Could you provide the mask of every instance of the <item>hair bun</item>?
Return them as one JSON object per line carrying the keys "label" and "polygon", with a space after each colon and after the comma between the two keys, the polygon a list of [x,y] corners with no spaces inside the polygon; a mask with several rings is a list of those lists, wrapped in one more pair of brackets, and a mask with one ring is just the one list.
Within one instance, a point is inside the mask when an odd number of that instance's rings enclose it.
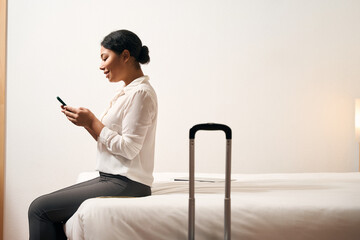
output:
{"label": "hair bun", "polygon": [[149,51],[148,47],[144,45],[141,49],[139,54],[138,61],[139,63],[144,64],[148,63],[150,62]]}

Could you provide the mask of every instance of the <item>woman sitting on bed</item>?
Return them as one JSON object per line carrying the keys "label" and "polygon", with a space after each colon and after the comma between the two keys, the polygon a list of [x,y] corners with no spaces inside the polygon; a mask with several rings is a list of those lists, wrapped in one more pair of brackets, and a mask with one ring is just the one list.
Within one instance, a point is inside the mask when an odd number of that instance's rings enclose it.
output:
{"label": "woman sitting on bed", "polygon": [[127,30],[121,30],[110,33],[101,43],[101,64],[100,68],[104,73],[110,82],[123,82],[123,88],[116,93],[108,107],[100,119],[97,119],[91,111],[85,108],[77,108],[69,106],[62,106],[62,113],[74,124],[85,128],[97,142],[97,170],[101,173],[98,178],[63,189],[40,197],[34,200],[30,206],[28,215],[29,219],[30,239],[35,240],[44,239],[48,240],[57,239],[66,239],[62,226],[75,212],[83,201],[87,199],[102,196],[120,196],[141,197],[151,195],[151,185],[153,180],[154,146],[157,117],[157,99],[156,94],[149,82],[149,77],[143,74],[140,64],[144,64],[150,61],[148,48],[144,46],[136,34]]}

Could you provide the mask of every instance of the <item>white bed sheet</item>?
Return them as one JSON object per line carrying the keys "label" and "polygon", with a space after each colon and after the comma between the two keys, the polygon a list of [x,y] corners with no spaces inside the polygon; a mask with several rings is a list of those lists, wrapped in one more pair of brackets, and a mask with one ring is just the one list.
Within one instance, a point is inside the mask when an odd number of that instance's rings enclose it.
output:
{"label": "white bed sheet", "polygon": [[[232,239],[241,239],[250,240],[255,239],[278,240],[284,239],[335,240],[341,239],[356,240],[360,239],[360,173],[295,173],[293,174],[232,174],[231,210],[232,218]],[[152,191],[154,195],[144,198],[96,198],[85,201],[78,210],[66,224],[66,234],[70,240],[113,240],[130,239],[134,240],[147,239],[187,239],[188,209],[188,182],[174,182],[173,178],[186,177],[188,173],[156,173]],[[223,239],[224,182],[207,183],[203,182],[196,182],[195,207],[196,222],[195,235],[197,240]],[[222,178],[223,174],[197,174],[198,177],[209,177]],[[78,179],[81,181],[89,178],[88,174],[84,174]]]}

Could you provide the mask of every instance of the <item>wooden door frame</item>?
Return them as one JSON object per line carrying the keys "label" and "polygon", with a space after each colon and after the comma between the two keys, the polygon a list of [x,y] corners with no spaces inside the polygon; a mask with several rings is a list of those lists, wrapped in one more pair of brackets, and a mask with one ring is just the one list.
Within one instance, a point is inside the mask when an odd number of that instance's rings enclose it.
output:
{"label": "wooden door frame", "polygon": [[6,108],[5,110],[6,104],[5,102],[6,98],[6,55],[7,49],[6,51],[7,41],[7,0],[0,0],[0,239],[3,240],[4,228],[4,200],[5,190],[4,192],[5,187],[4,182],[5,184],[5,130]]}

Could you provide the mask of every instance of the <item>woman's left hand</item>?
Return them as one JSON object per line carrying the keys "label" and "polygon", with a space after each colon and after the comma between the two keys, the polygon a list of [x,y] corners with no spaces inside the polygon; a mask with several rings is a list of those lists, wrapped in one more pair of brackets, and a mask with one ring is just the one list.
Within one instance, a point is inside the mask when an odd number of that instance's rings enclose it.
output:
{"label": "woman's left hand", "polygon": [[88,109],[80,107],[81,108],[77,108],[68,106],[64,106],[63,108],[62,106],[62,111],[71,122],[78,126],[89,127],[93,124],[92,123],[96,118],[94,114]]}

